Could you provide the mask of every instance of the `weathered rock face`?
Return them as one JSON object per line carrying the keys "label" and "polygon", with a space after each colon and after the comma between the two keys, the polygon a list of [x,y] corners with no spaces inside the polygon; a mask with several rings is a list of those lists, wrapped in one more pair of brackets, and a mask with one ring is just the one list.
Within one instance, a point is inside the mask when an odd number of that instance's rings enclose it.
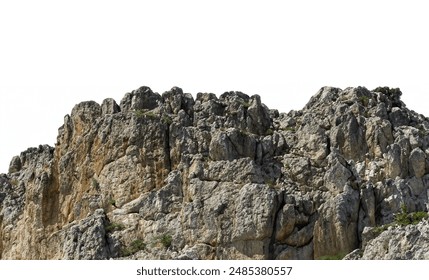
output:
{"label": "weathered rock face", "polygon": [[[365,234],[371,228],[391,223],[404,206],[410,212],[427,211],[429,178],[429,119],[407,109],[400,99],[401,92],[397,89],[381,88],[371,91],[361,87],[342,89],[324,87],[313,97],[303,110],[280,114],[262,104],[259,96],[248,96],[240,92],[226,92],[218,98],[213,94],[199,93],[195,99],[177,87],[161,95],[146,86],[125,95],[119,105],[112,99],[105,99],[101,105],[91,101],[77,104],[60,128],[55,148],[44,146],[29,149],[12,159],[8,174],[0,175],[0,259],[98,259],[119,258],[154,259],[312,259],[330,255],[344,254],[360,248],[364,258],[429,258],[428,240],[423,231],[428,223],[407,228],[410,234],[388,233],[396,237],[383,239],[387,232],[370,241]],[[419,237],[418,249],[403,257],[394,254],[408,246],[403,238],[411,243]],[[387,253],[384,239],[393,242]]]}
{"label": "weathered rock face", "polygon": [[429,252],[428,248],[429,238],[429,224],[428,220],[424,220],[416,225],[411,225],[400,227],[391,226],[385,231],[378,235],[370,236],[374,238],[369,240],[363,249],[357,249],[346,256],[346,259],[350,259],[359,260],[357,259],[369,260],[373,259],[378,260],[409,260],[413,259],[416,260],[429,259]]}

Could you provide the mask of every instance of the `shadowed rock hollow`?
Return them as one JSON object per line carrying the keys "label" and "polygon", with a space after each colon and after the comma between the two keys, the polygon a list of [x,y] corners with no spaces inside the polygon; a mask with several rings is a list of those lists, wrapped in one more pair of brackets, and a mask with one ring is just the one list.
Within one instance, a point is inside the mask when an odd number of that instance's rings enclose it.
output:
{"label": "shadowed rock hollow", "polygon": [[[266,107],[257,95],[250,97],[242,92],[226,92],[219,97],[209,93],[199,93],[195,98],[176,87],[160,95],[146,86],[125,95],[119,105],[112,99],[105,99],[101,105],[91,101],[76,105],[60,127],[55,148],[46,145],[28,149],[12,159],[8,174],[0,175],[0,258],[5,259],[100,259],[119,258],[142,259],[311,259],[350,254],[347,258],[392,259],[429,259],[427,211],[429,178],[429,119],[409,110],[401,100],[399,89],[380,88],[370,91],[363,87],[343,89],[323,87],[302,110],[284,114]],[[400,215],[409,217],[410,225],[398,222]]]}

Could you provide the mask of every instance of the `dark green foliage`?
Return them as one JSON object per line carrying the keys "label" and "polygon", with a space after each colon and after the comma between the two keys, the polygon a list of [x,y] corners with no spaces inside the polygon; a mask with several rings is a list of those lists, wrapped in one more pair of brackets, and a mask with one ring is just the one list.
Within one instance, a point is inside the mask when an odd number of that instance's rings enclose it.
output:
{"label": "dark green foliage", "polygon": [[97,190],[101,189],[100,188],[99,182],[94,178],[92,178],[92,186]]}
{"label": "dark green foliage", "polygon": [[365,96],[360,96],[359,99],[363,106],[367,106],[369,102],[369,97]]}
{"label": "dark green foliage", "polygon": [[170,116],[166,115],[162,115],[162,122],[165,124],[170,125],[173,121]]}
{"label": "dark green foliage", "polygon": [[159,117],[153,112],[149,111],[146,109],[137,109],[139,110],[135,110],[134,113],[137,118],[144,118],[155,119]]}
{"label": "dark green foliage", "polygon": [[125,257],[134,254],[139,251],[143,250],[146,248],[146,244],[140,239],[136,239],[130,243],[129,247],[126,247],[121,250],[121,256]]}
{"label": "dark green foliage", "polygon": [[135,110],[134,113],[137,118],[142,118],[144,116],[145,112],[146,111],[141,109],[139,110]]}
{"label": "dark green foliage", "polygon": [[423,211],[418,212],[408,213],[403,211],[395,216],[395,220],[396,224],[400,226],[413,225],[417,224],[423,219],[428,217],[428,213],[426,212],[421,212]]}
{"label": "dark green foliage", "polygon": [[411,215],[411,219],[413,222],[413,224],[417,224],[418,223],[422,220],[428,218],[428,214],[427,212],[419,211],[420,212],[416,212],[409,214]]}
{"label": "dark green foliage", "polygon": [[169,248],[171,246],[172,240],[172,236],[168,234],[165,234],[161,236],[160,239],[161,244],[166,248]]}
{"label": "dark green foliage", "polygon": [[428,213],[423,211],[408,213],[407,207],[403,204],[401,206],[401,213],[400,213],[395,216],[395,223],[401,226],[404,226],[412,224],[414,225],[419,223],[422,219],[424,219],[428,217]]}
{"label": "dark green foliage", "polygon": [[408,213],[407,207],[403,204],[401,206],[401,212],[395,215],[395,219],[393,223],[387,224],[380,226],[374,228],[374,232],[378,235],[389,228],[391,226],[401,226],[414,225],[418,224],[421,220],[428,218],[428,213],[423,211]]}
{"label": "dark green foliage", "polygon": [[124,229],[126,227],[122,224],[118,223],[109,223],[105,228],[106,232],[109,233],[116,231],[119,231]]}

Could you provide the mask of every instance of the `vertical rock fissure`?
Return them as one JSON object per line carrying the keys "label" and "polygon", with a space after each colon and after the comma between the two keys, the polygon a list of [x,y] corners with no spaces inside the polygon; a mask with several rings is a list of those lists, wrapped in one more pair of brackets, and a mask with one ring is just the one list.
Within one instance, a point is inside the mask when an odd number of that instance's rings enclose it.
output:
{"label": "vertical rock fissure", "polygon": [[228,135],[226,136],[228,140],[231,144],[235,152],[235,155],[238,157],[240,157],[240,153],[236,145],[231,139]]}
{"label": "vertical rock fissure", "polygon": [[[132,245],[141,252],[128,258],[161,259],[183,258],[188,259],[306,259],[337,255],[364,246],[365,258],[369,258],[370,242],[383,238],[393,247],[378,249],[377,257],[404,258],[420,257],[429,252],[426,240],[408,240],[400,234],[408,229],[394,228],[376,238],[368,228],[391,223],[404,203],[411,212],[427,210],[429,175],[429,120],[403,106],[391,108],[395,101],[388,88],[369,91],[363,88],[348,88],[344,90],[325,87],[301,110],[280,114],[262,104],[259,97],[253,98],[238,92],[225,93],[219,100],[214,94],[199,93],[196,99],[177,88],[162,96],[145,87],[126,95],[121,102],[122,114],[112,100],[101,106],[92,101],[76,105],[60,129],[53,157],[49,147],[31,148],[15,158],[10,165],[8,175],[0,175],[0,232],[0,258],[127,258],[121,250],[123,245]],[[407,254],[397,244],[405,244],[421,251]],[[158,243],[149,250],[140,250],[144,242]],[[427,222],[417,226],[428,227]]]}
{"label": "vertical rock fissure", "polygon": [[331,140],[329,136],[326,137],[327,143],[326,141],[327,145],[327,155],[331,154]]}
{"label": "vertical rock fissure", "polygon": [[268,258],[269,260],[273,260],[276,259],[275,250],[276,239],[277,225],[277,220],[279,216],[279,215],[286,203],[283,198],[279,204],[279,205],[278,209],[276,209],[273,221],[273,230],[270,238],[269,249],[269,253]]}
{"label": "vertical rock fissure", "polygon": [[172,169],[171,161],[171,157],[170,152],[171,152],[170,141],[170,126],[168,123],[164,125],[166,126],[165,133],[165,143],[164,148],[166,155],[166,167],[169,173]]}

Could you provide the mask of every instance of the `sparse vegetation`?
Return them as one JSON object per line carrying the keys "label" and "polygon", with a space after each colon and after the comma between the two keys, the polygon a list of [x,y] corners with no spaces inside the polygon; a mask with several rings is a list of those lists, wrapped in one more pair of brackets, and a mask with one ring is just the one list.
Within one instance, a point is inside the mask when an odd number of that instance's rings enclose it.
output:
{"label": "sparse vegetation", "polygon": [[92,178],[92,186],[97,190],[101,189],[100,188],[100,185],[98,181],[94,178]]}
{"label": "sparse vegetation", "polygon": [[173,122],[170,116],[166,115],[162,115],[162,122],[165,124],[169,125]]}
{"label": "sparse vegetation", "polygon": [[375,227],[373,230],[374,232],[377,236],[388,229],[390,226],[394,226],[394,223],[391,223],[387,224]]}
{"label": "sparse vegetation", "polygon": [[129,247],[126,247],[121,250],[121,256],[125,257],[134,254],[139,251],[143,250],[146,248],[146,244],[140,239],[136,239],[130,243]]}
{"label": "sparse vegetation", "polygon": [[374,232],[378,235],[387,230],[389,227],[394,226],[399,226],[414,225],[418,224],[421,220],[428,218],[428,213],[423,211],[408,213],[407,207],[403,203],[401,206],[401,213],[396,214],[394,222],[376,227],[374,228]]}
{"label": "sparse vegetation", "polygon": [[419,211],[417,212],[411,213],[411,219],[413,220],[413,224],[417,224],[418,223],[424,219],[427,219],[428,217],[428,213],[423,211]]}
{"label": "sparse vegetation", "polygon": [[164,234],[160,237],[160,241],[162,245],[166,248],[169,248],[171,246],[172,240],[172,236],[168,234]]}
{"label": "sparse vegetation", "polygon": [[157,117],[157,115],[153,112],[147,112],[143,114],[145,115],[143,116],[145,116],[150,119],[156,119]]}
{"label": "sparse vegetation", "polygon": [[296,132],[296,128],[294,127],[287,127],[283,130],[286,131],[287,131],[295,133]]}
{"label": "sparse vegetation", "polygon": [[367,106],[369,102],[369,97],[365,96],[360,96],[359,99],[361,103],[365,106]]}
{"label": "sparse vegetation", "polygon": [[159,117],[153,112],[149,111],[146,109],[138,109],[134,111],[135,116],[138,118],[143,118],[145,117],[151,119],[155,119]]}
{"label": "sparse vegetation", "polygon": [[401,206],[401,213],[397,214],[395,217],[395,223],[400,226],[404,226],[412,224],[414,225],[418,223],[423,219],[427,218],[428,217],[428,213],[423,211],[408,213],[407,208],[403,203]]}
{"label": "sparse vegetation", "polygon": [[114,223],[109,223],[105,228],[106,232],[111,233],[117,231],[123,230],[125,227],[124,225],[119,223],[116,223],[112,222]]}
{"label": "sparse vegetation", "polygon": [[338,253],[334,255],[329,255],[321,256],[317,259],[319,260],[341,260],[348,254],[346,253]]}
{"label": "sparse vegetation", "polygon": [[134,113],[137,118],[141,118],[144,117],[146,111],[142,109],[137,109],[139,110],[135,110]]}

